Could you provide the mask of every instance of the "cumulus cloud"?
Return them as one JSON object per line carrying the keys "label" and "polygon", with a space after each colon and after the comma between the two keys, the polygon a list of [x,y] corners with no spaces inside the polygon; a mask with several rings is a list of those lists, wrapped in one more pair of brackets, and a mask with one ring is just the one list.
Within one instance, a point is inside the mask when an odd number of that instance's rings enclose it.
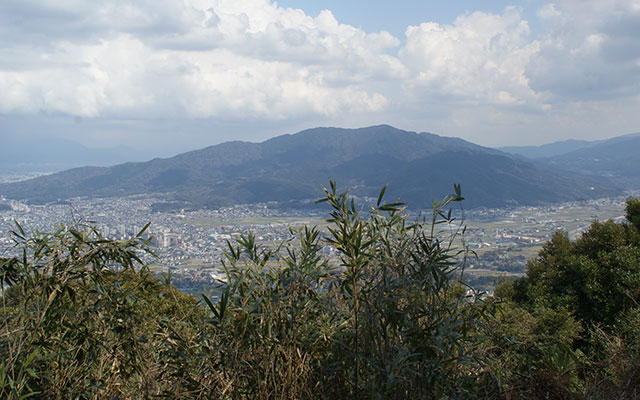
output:
{"label": "cumulus cloud", "polygon": [[539,43],[531,39],[528,23],[522,19],[520,10],[514,7],[508,7],[502,15],[498,15],[479,12],[457,18],[452,25],[442,25],[435,23],[423,23],[418,26],[411,26],[406,30],[407,42],[400,52],[400,57],[410,70],[412,75],[404,82],[409,90],[419,97],[451,98],[464,103],[487,103],[511,105],[524,104],[535,104],[538,100],[536,94],[529,86],[528,81],[523,72],[531,57],[538,51]]}
{"label": "cumulus cloud", "polygon": [[[377,111],[387,103],[385,96],[359,83],[388,79],[403,72],[401,62],[385,52],[399,45],[399,40],[384,32],[371,34],[350,26],[340,24],[328,10],[313,18],[299,10],[283,9],[265,0],[232,1],[228,0],[183,2],[173,0],[138,2],[113,0],[98,3],[74,2],[9,2],[2,5],[3,20],[6,31],[21,39],[17,44],[3,43],[4,62],[0,62],[0,91],[6,94],[0,102],[0,112],[9,113],[56,112],[87,117],[106,116],[129,116],[148,117],[161,116],[285,118],[303,114],[331,115],[340,112]],[[26,25],[11,21],[34,21]],[[25,50],[29,45],[38,49]]]}
{"label": "cumulus cloud", "polygon": [[585,101],[597,99],[609,99],[624,96],[637,96],[640,90],[640,9],[640,2],[636,0],[615,0],[609,1],[587,0],[566,0],[545,5],[538,14],[546,24],[548,31],[541,39],[540,48],[526,68],[526,74],[533,90],[547,93],[553,97],[555,102],[564,101]]}
{"label": "cumulus cloud", "polygon": [[[521,8],[508,7],[499,13],[475,12],[462,15],[449,24],[430,22],[408,27],[400,39],[386,32],[371,32],[341,23],[328,9],[313,17],[300,10],[281,8],[272,0],[108,0],[93,2],[75,0],[8,0],[0,2],[0,116],[45,114],[123,120],[181,119],[215,119],[219,121],[259,121],[309,121],[341,125],[385,122],[419,130],[432,130],[461,135],[470,130],[487,132],[499,126],[505,133],[526,124],[534,126],[546,119],[568,127],[562,120],[576,118],[583,122],[605,112],[616,121],[625,120],[620,107],[611,106],[621,100],[634,105],[640,104],[640,1],[636,0],[564,0],[547,3],[538,10],[534,33]],[[577,110],[592,110],[585,115]]]}

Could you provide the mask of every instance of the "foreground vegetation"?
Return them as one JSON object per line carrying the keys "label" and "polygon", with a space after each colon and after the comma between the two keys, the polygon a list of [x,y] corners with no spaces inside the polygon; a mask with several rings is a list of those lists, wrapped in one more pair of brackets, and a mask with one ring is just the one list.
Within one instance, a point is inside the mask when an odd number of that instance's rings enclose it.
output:
{"label": "foreground vegetation", "polygon": [[[402,203],[383,203],[384,189],[374,207],[366,213],[332,184],[324,199],[331,207],[328,234],[324,238],[316,228],[301,228],[297,244],[286,242],[274,249],[259,247],[250,233],[229,246],[224,262],[229,284],[216,302],[204,296],[200,301],[173,288],[170,275],[160,282],[141,263],[137,253],[149,250],[141,232],[136,239],[116,242],[105,240],[92,228],[62,227],[57,232],[26,235],[19,226],[14,235],[23,257],[0,260],[3,292],[0,333],[0,398],[250,398],[375,398],[398,399],[485,398],[508,399],[563,398],[640,398],[640,199],[630,199],[627,204],[627,223],[597,222],[578,240],[572,243],[565,234],[558,233],[529,264],[526,277],[502,283],[491,298],[464,286],[464,259],[471,254],[451,246],[464,231],[463,225],[452,218],[450,208],[462,200],[459,190],[434,205],[432,217],[409,223]],[[326,242],[337,248],[342,265],[330,266],[320,251]]]}

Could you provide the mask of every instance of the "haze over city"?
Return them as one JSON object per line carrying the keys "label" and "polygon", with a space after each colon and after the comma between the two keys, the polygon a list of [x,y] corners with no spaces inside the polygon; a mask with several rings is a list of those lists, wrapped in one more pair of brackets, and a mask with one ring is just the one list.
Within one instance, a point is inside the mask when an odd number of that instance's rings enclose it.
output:
{"label": "haze over city", "polygon": [[636,0],[603,1],[439,2],[328,1],[324,2],[248,0],[110,2],[57,1],[3,1],[0,6],[0,136],[32,140],[35,148],[43,137],[71,140],[89,147],[126,146],[165,156],[231,140],[261,141],[274,136],[317,126],[358,127],[384,123],[409,130],[455,136],[486,146],[535,145],[572,138],[594,140],[636,132],[640,119],[640,2]]}

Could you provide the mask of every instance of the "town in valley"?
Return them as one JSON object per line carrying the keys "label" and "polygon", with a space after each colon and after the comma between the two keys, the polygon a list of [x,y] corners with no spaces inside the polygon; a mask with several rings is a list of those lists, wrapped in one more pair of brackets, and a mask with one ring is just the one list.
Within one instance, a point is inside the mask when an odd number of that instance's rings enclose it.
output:
{"label": "town in valley", "polygon": [[[150,247],[155,255],[145,254],[143,260],[158,277],[170,273],[174,284],[186,292],[209,292],[224,284],[226,278],[222,265],[225,249],[242,235],[253,234],[260,245],[274,247],[283,242],[296,240],[295,230],[305,225],[316,226],[326,235],[327,210],[318,208],[296,209],[284,209],[273,203],[238,205],[216,209],[180,210],[173,212],[154,211],[154,205],[163,200],[160,196],[140,195],[118,198],[78,198],[41,205],[0,198],[0,256],[16,255],[12,233],[18,223],[26,232],[50,232],[62,226],[93,226],[106,239],[125,240],[135,236],[145,225],[150,224],[143,236],[150,239]],[[454,209],[458,223],[466,226],[464,241],[455,241],[454,246],[466,246],[469,251],[464,267],[465,279],[471,286],[490,291],[499,279],[519,276],[526,272],[526,261],[534,256],[556,231],[565,231],[573,240],[594,221],[612,219],[617,222],[624,220],[626,195],[617,197],[532,207],[484,208],[466,210]],[[335,249],[327,243],[322,253],[338,266]],[[413,211],[414,219],[429,214],[429,210]],[[456,225],[444,228],[445,236],[457,229]]]}

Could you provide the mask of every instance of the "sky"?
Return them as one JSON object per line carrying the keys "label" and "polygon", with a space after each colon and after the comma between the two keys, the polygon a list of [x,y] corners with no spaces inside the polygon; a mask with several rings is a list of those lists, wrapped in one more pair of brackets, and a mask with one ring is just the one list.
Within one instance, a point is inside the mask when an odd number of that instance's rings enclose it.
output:
{"label": "sky", "polygon": [[3,0],[0,4],[0,135],[30,138],[36,146],[42,136],[65,138],[90,147],[127,146],[166,155],[232,140],[257,141],[318,126],[355,128],[385,123],[403,129],[459,137],[486,146],[535,145],[568,139],[601,139],[640,131],[640,0],[484,1],[280,0],[103,0],[98,2],[77,0]]}

